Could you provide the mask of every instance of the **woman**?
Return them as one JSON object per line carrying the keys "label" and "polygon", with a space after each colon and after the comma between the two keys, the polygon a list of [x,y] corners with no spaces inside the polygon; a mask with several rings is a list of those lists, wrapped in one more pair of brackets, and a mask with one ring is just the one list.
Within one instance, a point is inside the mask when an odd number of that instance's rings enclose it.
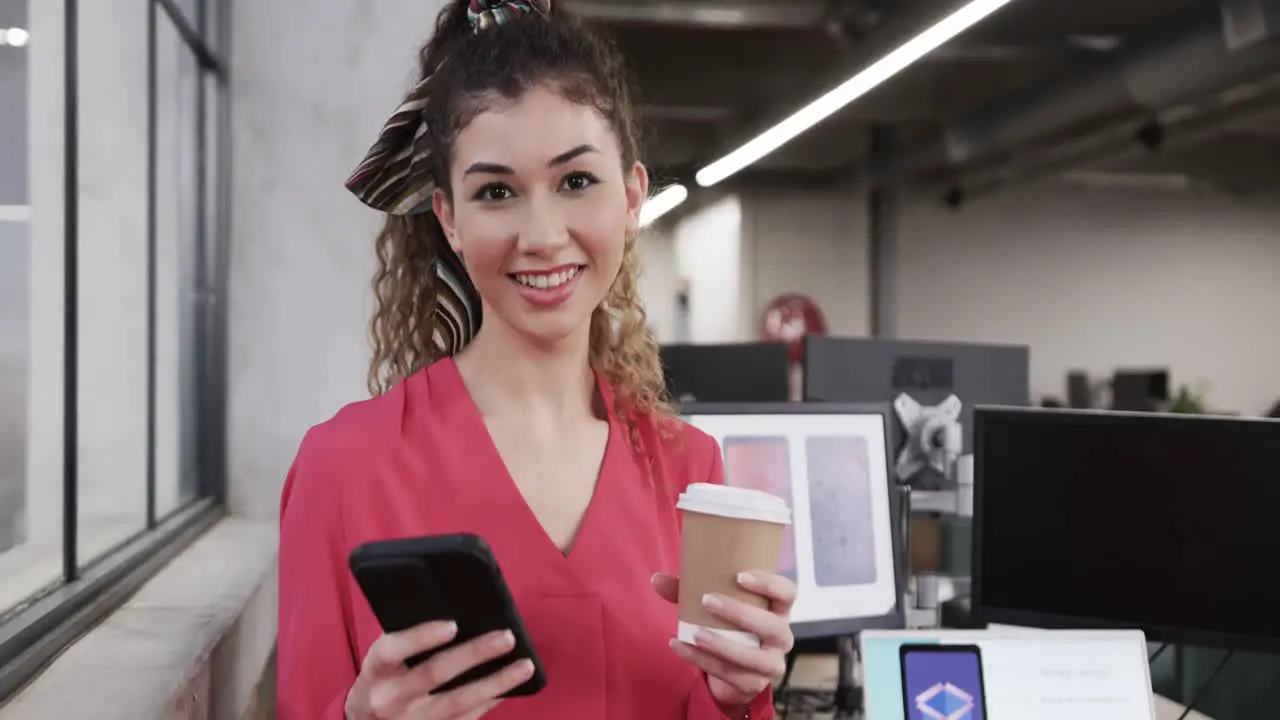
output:
{"label": "woman", "polygon": [[[708,609],[763,639],[759,649],[711,635],[689,645],[674,641],[680,532],[674,500],[688,483],[721,481],[721,459],[714,440],[674,419],[665,404],[657,350],[637,296],[636,230],[649,179],[639,161],[627,92],[616,52],[579,26],[531,0],[473,0],[447,5],[422,56],[422,77],[347,185],[366,203],[389,214],[377,244],[372,400],[351,405],[307,434],[283,490],[280,562],[279,713],[286,720],[443,720],[457,718],[589,720],[630,718],[708,720],[773,717],[770,681],[780,674],[792,640],[787,620],[795,585],[766,569],[743,576],[743,588],[769,599],[767,611],[725,598],[707,597]],[[483,535],[501,564],[549,679],[547,689],[532,698],[494,700],[529,677],[530,667],[518,662],[483,680],[444,693],[432,690],[476,664],[507,654],[512,640],[501,634],[475,639],[408,670],[403,660],[450,641],[448,623],[430,623],[401,633],[383,634],[344,564],[351,548],[370,540],[462,531]]]}

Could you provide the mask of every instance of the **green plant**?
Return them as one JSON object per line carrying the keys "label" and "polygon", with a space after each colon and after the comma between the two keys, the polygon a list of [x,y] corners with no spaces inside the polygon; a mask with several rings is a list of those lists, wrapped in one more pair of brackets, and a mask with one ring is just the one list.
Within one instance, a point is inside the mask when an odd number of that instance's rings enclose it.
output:
{"label": "green plant", "polygon": [[1199,389],[1193,390],[1186,385],[1181,385],[1166,411],[1173,413],[1186,414],[1206,414],[1208,411],[1205,399],[1205,390]]}

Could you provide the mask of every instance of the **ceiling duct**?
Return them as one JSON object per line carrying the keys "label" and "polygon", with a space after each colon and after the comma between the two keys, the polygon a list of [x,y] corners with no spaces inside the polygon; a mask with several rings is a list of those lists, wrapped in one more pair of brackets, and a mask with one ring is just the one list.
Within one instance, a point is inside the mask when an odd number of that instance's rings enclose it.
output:
{"label": "ceiling duct", "polygon": [[826,0],[638,0],[559,0],[559,5],[575,16],[589,20],[622,24],[652,24],[675,25],[728,29],[786,28],[809,29],[822,26],[828,19],[829,5]]}
{"label": "ceiling duct", "polygon": [[1229,48],[1237,50],[1259,42],[1264,42],[1280,31],[1280,0],[1222,0],[1224,31],[1226,42]]}
{"label": "ceiling duct", "polygon": [[[1057,175],[1091,173],[1083,170],[1101,162],[1119,162],[1140,157],[1156,150],[1142,141],[1142,129],[1133,122],[1123,122],[1044,151],[1022,154],[998,166],[966,175],[949,186],[961,189],[966,202],[983,197],[1012,185],[1022,185]],[[1235,123],[1245,125],[1264,124],[1280,105],[1280,74],[1259,82],[1231,89],[1194,105],[1177,106],[1155,115],[1153,120],[1141,127],[1159,127],[1161,136],[1157,148],[1162,152],[1193,145],[1219,133],[1224,125]]]}
{"label": "ceiling duct", "polygon": [[[1272,23],[1253,24],[1252,40],[1243,44],[1232,38],[1229,28],[1240,25],[1236,0],[1227,0],[1217,13],[1095,61],[1057,81],[1040,84],[1024,93],[1014,95],[945,130],[938,139],[905,150],[888,170],[894,176],[938,166],[956,167],[1016,150],[1028,143],[1083,124],[1122,113],[1157,112],[1264,76],[1280,69],[1280,26]],[[1277,0],[1241,0],[1268,5]]]}

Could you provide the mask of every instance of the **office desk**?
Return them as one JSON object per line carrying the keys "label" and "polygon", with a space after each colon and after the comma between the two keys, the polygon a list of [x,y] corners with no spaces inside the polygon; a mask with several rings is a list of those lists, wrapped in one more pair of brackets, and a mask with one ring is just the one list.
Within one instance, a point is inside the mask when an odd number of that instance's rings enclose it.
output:
{"label": "office desk", "polygon": [[[1155,698],[1156,702],[1157,720],[1177,720],[1185,709],[1185,706],[1156,694]],[[1213,720],[1208,716],[1194,710],[1187,716],[1187,720]]]}
{"label": "office desk", "polygon": [[[792,685],[798,688],[820,690],[833,690],[837,680],[838,659],[833,655],[812,655],[798,657],[792,677]],[[1184,709],[1182,705],[1156,694],[1156,720],[1178,720]],[[1208,716],[1194,711],[1188,715],[1186,720],[1213,720]],[[813,720],[824,720],[831,715],[814,714],[809,717]],[[805,716],[794,712],[791,717],[797,720],[805,720]]]}

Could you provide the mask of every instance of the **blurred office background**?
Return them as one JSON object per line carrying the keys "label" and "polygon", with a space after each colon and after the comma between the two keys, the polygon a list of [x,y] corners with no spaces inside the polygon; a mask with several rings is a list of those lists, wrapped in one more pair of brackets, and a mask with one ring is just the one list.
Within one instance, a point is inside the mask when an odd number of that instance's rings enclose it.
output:
{"label": "blurred office background", "polygon": [[[342,186],[406,87],[441,0],[331,0],[321,3],[200,0],[0,0],[0,679],[5,719],[83,682],[106,693],[134,694],[128,674],[91,674],[135,655],[166,671],[149,679],[151,692],[182,694],[191,682],[208,682],[225,718],[248,708],[268,664],[274,621],[273,543],[281,482],[304,431],[365,394],[372,237],[379,220]],[[706,188],[697,172],[964,4],[956,0],[555,0],[614,35],[636,76],[649,163],[660,186],[683,185],[688,197],[651,223],[644,240],[644,297],[662,342],[714,343],[759,340],[765,311],[778,296],[800,293],[821,311],[829,334],[1029,345],[1031,397],[1065,399],[1070,371],[1104,378],[1119,368],[1162,368],[1207,410],[1266,415],[1280,393],[1280,3],[1268,0],[1015,0],[770,154]],[[1280,665],[1262,658],[1233,665],[1207,710],[1219,719],[1257,717],[1276,702]],[[181,632],[134,607],[164,632],[114,653],[94,650],[92,629],[119,620],[121,599],[140,588],[153,603],[186,609]],[[52,646],[71,648],[41,677]],[[199,638],[177,649],[164,644],[184,632]],[[75,367],[75,394],[68,404],[66,367]],[[62,638],[33,656],[38,637]],[[188,573],[157,591],[167,573]]]}

